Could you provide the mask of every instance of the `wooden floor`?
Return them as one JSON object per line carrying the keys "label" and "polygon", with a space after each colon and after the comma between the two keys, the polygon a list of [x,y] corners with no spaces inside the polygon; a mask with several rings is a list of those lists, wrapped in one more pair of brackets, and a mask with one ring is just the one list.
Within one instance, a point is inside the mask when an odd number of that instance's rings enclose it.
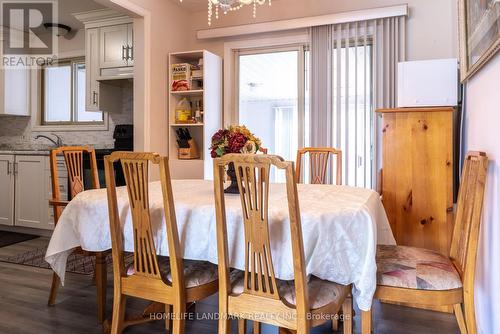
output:
{"label": "wooden floor", "polygon": [[[95,289],[90,276],[66,273],[66,286],[60,289],[56,306],[50,307],[46,306],[52,272],[48,270],[0,262],[0,333],[34,333],[39,334],[66,333],[79,333],[86,334],[101,333],[101,326],[97,324],[95,301]],[[374,333],[437,333],[442,334],[459,332],[453,315],[414,309],[399,306],[376,303],[374,307]],[[217,297],[213,296],[197,304],[192,316],[198,320],[187,321],[187,334],[217,333],[217,321],[208,319],[217,313]],[[14,255],[47,244],[47,239],[40,238],[1,248],[0,257]],[[159,321],[149,324],[136,326],[128,329],[124,333],[164,333],[163,323]],[[126,309],[131,312],[138,311],[145,305],[144,301],[130,299]],[[107,314],[111,315],[112,295],[112,278],[110,273],[107,300]],[[329,324],[315,329],[312,334],[331,333]],[[356,311],[354,333],[360,333],[360,312]],[[278,333],[275,327],[265,326],[262,332],[267,334]],[[233,326],[233,333],[237,329]]]}

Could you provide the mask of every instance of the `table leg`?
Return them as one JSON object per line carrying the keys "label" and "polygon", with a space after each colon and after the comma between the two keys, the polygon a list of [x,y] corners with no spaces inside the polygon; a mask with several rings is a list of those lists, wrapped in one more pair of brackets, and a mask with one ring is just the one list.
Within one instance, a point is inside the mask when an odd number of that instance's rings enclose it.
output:
{"label": "table leg", "polygon": [[97,314],[99,323],[103,323],[105,319],[106,307],[106,298],[107,276],[107,272],[106,253],[102,252],[97,252],[95,258],[95,279],[97,294]]}

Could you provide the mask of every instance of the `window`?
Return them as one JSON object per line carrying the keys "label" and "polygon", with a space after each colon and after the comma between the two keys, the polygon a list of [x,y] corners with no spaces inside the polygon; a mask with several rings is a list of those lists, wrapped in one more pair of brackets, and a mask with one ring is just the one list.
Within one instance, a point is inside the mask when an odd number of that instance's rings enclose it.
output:
{"label": "window", "polygon": [[104,121],[102,112],[88,112],[85,108],[85,62],[81,59],[60,61],[57,65],[43,68],[41,80],[42,94],[42,124],[46,125],[69,124],[103,124]]}
{"label": "window", "polygon": [[[276,49],[259,49],[247,51],[239,51],[236,58],[238,71],[237,76],[238,100],[236,104],[238,111],[238,123],[245,125],[261,139],[264,147],[268,149],[270,154],[278,154],[286,160],[295,160],[297,149],[307,143],[308,125],[306,118],[307,93],[305,61],[307,52],[305,46],[295,46]],[[285,182],[284,172],[280,171],[274,176],[274,170],[270,176],[273,182]]]}

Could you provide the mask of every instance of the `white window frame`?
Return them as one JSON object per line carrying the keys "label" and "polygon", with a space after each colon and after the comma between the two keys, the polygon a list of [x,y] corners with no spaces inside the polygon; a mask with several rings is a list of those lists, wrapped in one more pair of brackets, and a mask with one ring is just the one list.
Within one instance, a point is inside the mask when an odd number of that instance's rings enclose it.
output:
{"label": "white window frame", "polygon": [[305,109],[302,101],[304,101],[304,85],[305,79],[302,69],[304,65],[304,46],[310,44],[310,37],[308,31],[301,31],[301,32],[280,37],[276,36],[256,39],[248,39],[224,43],[224,107],[223,122],[224,126],[238,124],[239,118],[238,65],[238,56],[244,54],[255,54],[269,52],[284,51],[299,51],[298,68],[299,78],[298,96],[299,130],[298,147],[303,147],[304,143],[304,121]]}
{"label": "white window frame", "polygon": [[[30,104],[32,124],[31,130],[34,132],[56,132],[87,131],[109,131],[109,116],[107,112],[103,111],[103,123],[95,124],[74,124],[62,125],[64,124],[56,125],[43,125],[41,98],[42,91],[41,78],[41,74],[39,70],[30,70]],[[85,53],[82,51],[72,51],[70,52],[63,52],[59,55],[61,59],[66,58],[71,58],[84,57]]]}

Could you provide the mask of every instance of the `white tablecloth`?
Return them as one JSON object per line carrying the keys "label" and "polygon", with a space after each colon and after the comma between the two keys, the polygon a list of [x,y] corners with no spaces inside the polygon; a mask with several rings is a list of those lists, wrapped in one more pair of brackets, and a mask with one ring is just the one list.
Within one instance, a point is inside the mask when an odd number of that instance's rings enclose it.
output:
{"label": "white tablecloth", "polygon": [[[353,283],[353,295],[360,309],[369,311],[376,286],[376,244],[396,244],[378,194],[371,190],[344,186],[299,184],[298,189],[307,273],[323,279],[343,284]],[[85,191],[77,195],[64,210],[52,235],[45,258],[64,283],[67,258],[72,249],[79,246],[86,251],[103,251],[111,248],[106,189]],[[180,240],[185,259],[204,260],[217,264],[217,245],[213,185],[212,181],[194,180],[173,180],[172,185]],[[272,184],[270,188],[269,215],[272,254],[276,277],[286,280],[294,279],[285,184]],[[226,203],[230,261],[233,268],[244,269],[244,234],[240,200],[238,195],[226,195]],[[152,182],[149,189],[151,218],[158,255],[168,255],[160,182]],[[125,250],[133,250],[132,225],[126,189],[120,186],[117,190],[120,219],[125,225]]]}

